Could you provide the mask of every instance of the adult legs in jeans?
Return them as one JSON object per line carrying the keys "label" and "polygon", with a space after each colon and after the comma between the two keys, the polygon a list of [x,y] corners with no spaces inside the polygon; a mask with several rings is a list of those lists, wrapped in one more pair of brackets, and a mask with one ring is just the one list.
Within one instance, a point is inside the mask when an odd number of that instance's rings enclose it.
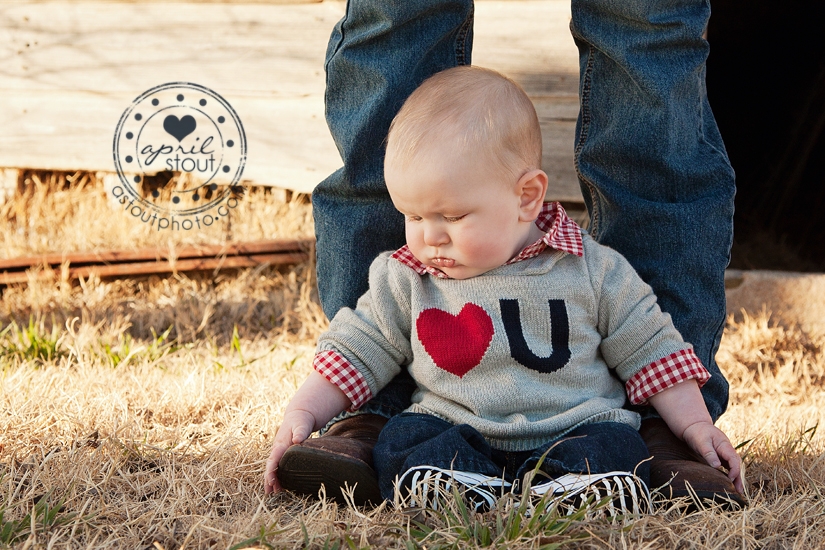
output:
{"label": "adult legs in jeans", "polygon": [[354,307],[357,300],[366,290],[368,267],[379,252],[404,245],[404,217],[393,208],[383,178],[384,142],[392,119],[408,96],[429,76],[448,68],[469,63],[472,44],[473,5],[471,0],[406,0],[402,2],[375,0],[350,0],[345,15],[333,31],[327,51],[326,66],[327,80],[325,100],[328,125],[345,165],[318,185],[311,196],[315,223],[319,291],[324,312],[331,319],[341,307]]}
{"label": "adult legs in jeans", "polygon": [[[728,263],[733,234],[734,175],[708,101],[705,86],[705,64],[709,46],[702,36],[711,12],[707,0],[642,1],[573,0],[571,29],[580,53],[580,87],[581,107],[577,125],[575,160],[583,195],[591,216],[590,230],[595,239],[621,252],[653,288],[660,303],[713,376],[701,390],[714,422],[726,410],[729,387],[715,360],[725,321],[724,271]],[[702,462],[649,409],[643,413],[642,435],[655,459],[650,469],[653,487],[669,483],[667,490],[671,496],[684,496],[692,490],[704,498],[725,498],[727,493],[741,504],[745,501],[726,483],[721,473],[696,465]]]}
{"label": "adult legs in jeans", "polygon": [[671,0],[652,2],[644,0],[573,0],[571,29],[580,53],[580,85],[581,107],[577,125],[575,163],[585,201],[591,216],[590,233],[600,242],[621,252],[656,292],[660,304],[712,374],[702,393],[714,421],[726,410],[729,386],[714,360],[725,321],[724,271],[728,263],[733,231],[734,175],[707,99],[705,87],[705,64],[709,44],[701,37],[711,11],[705,0]]}
{"label": "adult legs in jeans", "polygon": [[[676,325],[714,376],[702,390],[713,419],[717,419],[727,405],[727,385],[714,360],[724,321],[724,276],[732,235],[733,175],[708,104],[704,87],[704,65],[708,45],[701,37],[709,13],[706,1],[663,2],[574,0],[572,30],[580,49],[582,110],[577,128],[576,165],[592,220],[591,231],[597,239],[623,253],[656,291],[663,309],[671,314]],[[327,119],[345,166],[321,183],[312,194],[316,226],[319,290],[324,311],[331,318],[340,307],[353,306],[365,289],[369,263],[380,252],[403,244],[403,219],[393,208],[382,179],[383,144],[390,121],[404,100],[425,78],[438,71],[469,62],[472,39],[472,2],[391,2],[351,0],[345,16],[333,31],[327,54]],[[382,398],[400,399],[395,385],[388,386],[360,411],[385,415]],[[681,442],[671,435],[660,439],[664,448],[673,448]],[[688,458],[683,447],[672,458]],[[670,434],[658,424],[654,434]]]}

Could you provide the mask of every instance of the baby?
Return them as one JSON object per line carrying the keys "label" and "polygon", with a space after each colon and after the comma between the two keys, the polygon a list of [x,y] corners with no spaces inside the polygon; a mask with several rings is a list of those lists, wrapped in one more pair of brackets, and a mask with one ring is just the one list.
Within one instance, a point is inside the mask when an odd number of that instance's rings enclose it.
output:
{"label": "baby", "polygon": [[[435,495],[454,488],[478,509],[491,509],[502,491],[530,490],[537,498],[549,492],[566,500],[591,494],[636,495],[641,499],[619,498],[626,511],[638,512],[646,494],[648,450],[639,434],[640,416],[624,408],[625,402],[652,405],[670,428],[714,468],[725,466],[737,490],[743,491],[740,459],[727,437],[713,425],[699,389],[710,375],[658,305],[655,295],[620,254],[599,244],[573,222],[558,203],[544,203],[548,177],[541,169],[541,129],[532,103],[517,83],[491,70],[466,66],[440,72],[423,83],[408,99],[390,126],[385,163],[385,182],[395,207],[406,217],[406,246],[380,255],[370,267],[369,288],[354,309],[341,309],[319,341],[313,372],[288,405],[266,465],[266,492],[280,490],[276,468],[288,447],[301,442],[344,410],[357,410],[404,368],[418,385],[408,410],[388,420],[372,453],[383,498],[412,505],[438,507]],[[534,473],[542,474],[528,485],[522,481]]]}

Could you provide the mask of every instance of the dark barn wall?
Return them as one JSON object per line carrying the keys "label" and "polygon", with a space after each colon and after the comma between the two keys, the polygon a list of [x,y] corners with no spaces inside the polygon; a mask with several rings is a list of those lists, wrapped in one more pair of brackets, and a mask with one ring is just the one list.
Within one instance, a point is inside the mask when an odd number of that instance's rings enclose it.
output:
{"label": "dark barn wall", "polygon": [[732,267],[750,269],[781,269],[803,271],[825,271],[825,94],[825,4],[817,0],[804,1],[796,0],[713,0],[708,36],[711,47],[707,76],[709,98],[737,176],[735,234]]}

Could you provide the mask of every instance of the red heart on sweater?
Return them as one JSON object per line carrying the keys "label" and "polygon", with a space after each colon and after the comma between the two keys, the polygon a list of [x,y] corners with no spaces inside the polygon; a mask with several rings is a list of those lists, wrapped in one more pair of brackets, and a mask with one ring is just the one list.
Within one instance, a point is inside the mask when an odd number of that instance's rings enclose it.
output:
{"label": "red heart on sweater", "polygon": [[427,352],[438,367],[461,378],[480,363],[490,344],[494,333],[493,323],[488,313],[481,307],[472,303],[466,303],[457,316],[445,311],[433,308],[422,311],[416,321],[418,337]]}

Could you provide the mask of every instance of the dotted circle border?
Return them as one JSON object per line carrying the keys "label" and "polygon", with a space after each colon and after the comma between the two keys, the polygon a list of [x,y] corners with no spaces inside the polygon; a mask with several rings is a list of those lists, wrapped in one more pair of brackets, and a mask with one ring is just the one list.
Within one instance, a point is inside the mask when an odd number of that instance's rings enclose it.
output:
{"label": "dotted circle border", "polygon": [[[170,82],[153,87],[136,98],[128,108],[123,113],[117,125],[113,141],[113,155],[116,171],[127,192],[135,201],[150,209],[170,215],[189,216],[213,209],[225,199],[232,194],[232,188],[239,186],[241,177],[245,166],[247,151],[247,143],[244,129],[239,117],[233,107],[221,96],[212,90],[204,86],[189,82]],[[193,89],[205,93],[218,101],[231,116],[239,132],[239,147],[240,151],[239,164],[233,176],[232,182],[219,197],[204,205],[184,210],[174,210],[162,207],[153,202],[147,200],[139,195],[131,182],[125,174],[118,155],[118,148],[120,140],[121,130],[135,108],[146,98],[161,91],[176,87]]]}

